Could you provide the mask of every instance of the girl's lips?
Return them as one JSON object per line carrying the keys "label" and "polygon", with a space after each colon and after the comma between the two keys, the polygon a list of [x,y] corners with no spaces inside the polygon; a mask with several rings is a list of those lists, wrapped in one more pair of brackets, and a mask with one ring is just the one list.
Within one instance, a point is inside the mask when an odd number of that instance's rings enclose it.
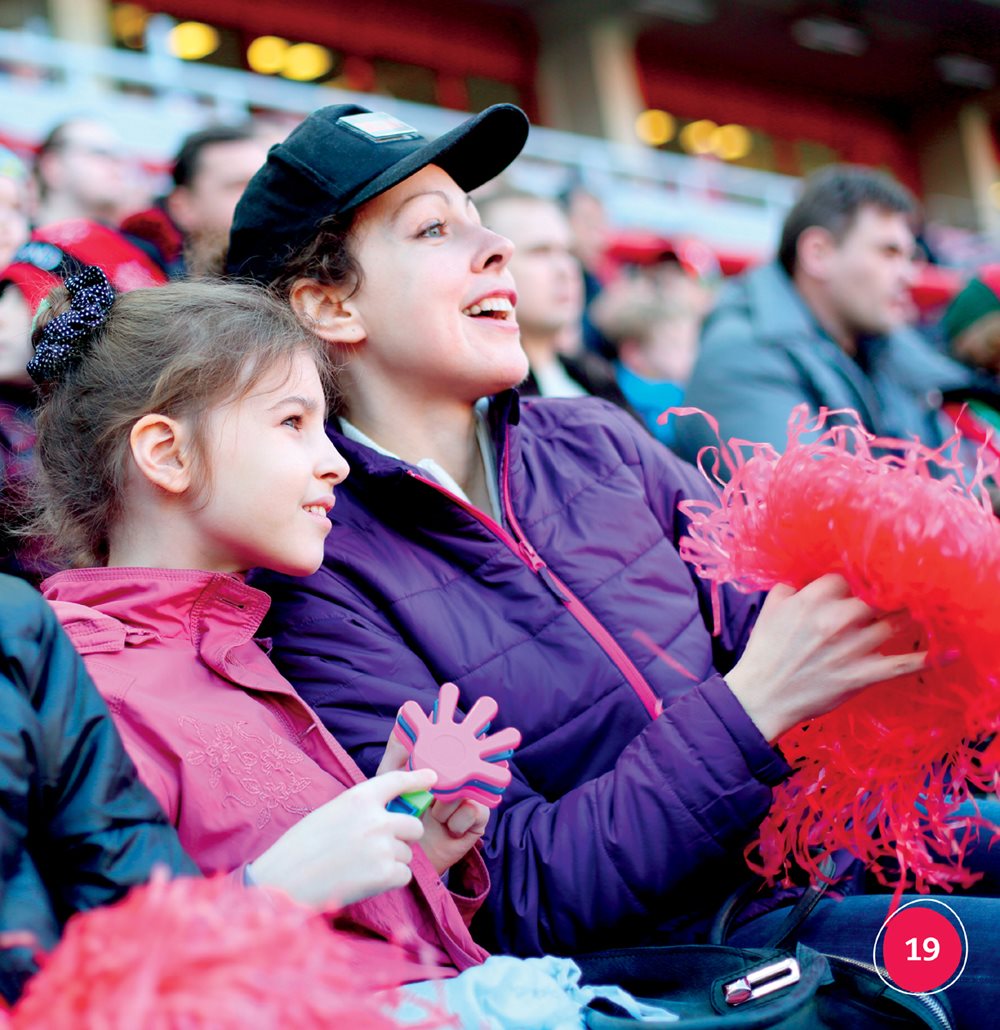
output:
{"label": "girl's lips", "polygon": [[329,494],[320,497],[302,506],[307,513],[323,519],[324,521],[328,521],[328,517],[335,504],[335,495]]}

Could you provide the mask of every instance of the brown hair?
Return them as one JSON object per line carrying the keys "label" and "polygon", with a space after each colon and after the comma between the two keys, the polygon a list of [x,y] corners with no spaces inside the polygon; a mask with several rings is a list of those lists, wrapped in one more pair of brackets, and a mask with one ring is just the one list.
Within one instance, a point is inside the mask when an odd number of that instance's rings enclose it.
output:
{"label": "brown hair", "polygon": [[[182,282],[128,293],[116,299],[106,320],[79,364],[49,391],[38,417],[37,451],[39,466],[36,513],[31,532],[45,536],[60,556],[77,566],[107,563],[109,535],[122,514],[129,459],[131,428],[143,415],[154,412],[187,421],[196,458],[204,459],[206,418],[213,407],[246,394],[263,377],[304,349],[315,358],[325,388],[329,389],[331,373],[324,345],[303,328],[287,306],[257,286],[236,283]],[[36,345],[47,322],[68,308],[69,296],[62,286],[51,293],[32,335]],[[207,472],[201,476],[203,487],[210,483]]]}
{"label": "brown hair", "polygon": [[801,195],[784,220],[777,258],[790,278],[795,275],[798,241],[803,232],[812,227],[825,228],[839,244],[853,226],[862,208],[873,207],[883,212],[904,215],[914,224],[918,219],[919,205],[910,191],[885,172],[864,166],[837,164],[824,167],[806,178]]}
{"label": "brown hair", "polygon": [[[291,292],[296,282],[308,278],[329,286],[350,286],[350,297],[362,286],[363,272],[351,249],[351,236],[359,212],[353,212],[346,215],[331,215],[321,221],[313,238],[298,251],[289,256],[269,285],[271,292],[285,302],[291,313]],[[344,414],[346,409],[342,392],[335,387],[330,391],[330,408],[336,415]]]}
{"label": "brown hair", "polygon": [[289,256],[270,285],[272,290],[279,296],[287,300],[295,283],[301,279],[312,279],[324,284],[335,286],[349,283],[353,294],[360,288],[362,281],[362,271],[350,248],[350,237],[355,222],[356,212],[346,216],[336,215],[329,216],[320,223],[313,238],[298,251]]}

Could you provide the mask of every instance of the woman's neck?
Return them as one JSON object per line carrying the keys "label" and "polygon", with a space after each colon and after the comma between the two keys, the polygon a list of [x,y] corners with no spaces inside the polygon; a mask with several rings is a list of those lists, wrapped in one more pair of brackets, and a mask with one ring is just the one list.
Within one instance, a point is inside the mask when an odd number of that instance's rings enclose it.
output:
{"label": "woman's neck", "polygon": [[489,502],[485,471],[477,436],[477,418],[472,404],[436,400],[432,403],[409,396],[382,399],[377,403],[362,391],[351,391],[352,403],[345,416],[350,423],[381,447],[411,464],[430,459],[446,470],[476,506],[488,510]]}

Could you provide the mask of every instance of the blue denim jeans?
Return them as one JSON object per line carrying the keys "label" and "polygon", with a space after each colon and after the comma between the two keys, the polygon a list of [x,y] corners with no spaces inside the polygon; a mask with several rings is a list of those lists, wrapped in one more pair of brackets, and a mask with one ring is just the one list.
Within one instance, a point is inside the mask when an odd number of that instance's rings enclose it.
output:
{"label": "blue denim jeans", "polygon": [[[968,939],[968,961],[962,975],[946,992],[959,1028],[979,1030],[1000,1024],[1000,963],[996,960],[1000,946],[1000,835],[980,830],[967,855],[966,868],[985,873],[983,879],[968,890],[938,897],[954,910],[964,925]],[[876,937],[889,912],[892,896],[887,893],[866,893],[821,901],[799,930],[797,940],[817,950],[870,963]],[[764,945],[787,917],[788,908],[780,908],[754,919],[735,930],[727,941],[735,945],[751,947]],[[1000,827],[1000,802],[991,800],[980,803],[980,813]],[[905,894],[902,903],[926,896]]]}

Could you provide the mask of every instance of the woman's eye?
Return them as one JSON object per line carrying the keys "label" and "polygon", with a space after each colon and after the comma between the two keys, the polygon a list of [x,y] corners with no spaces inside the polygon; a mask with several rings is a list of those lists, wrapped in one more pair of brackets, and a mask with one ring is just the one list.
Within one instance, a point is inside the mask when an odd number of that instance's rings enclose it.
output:
{"label": "woman's eye", "polygon": [[419,234],[421,237],[434,238],[439,238],[444,235],[446,227],[446,223],[438,220],[422,228]]}

